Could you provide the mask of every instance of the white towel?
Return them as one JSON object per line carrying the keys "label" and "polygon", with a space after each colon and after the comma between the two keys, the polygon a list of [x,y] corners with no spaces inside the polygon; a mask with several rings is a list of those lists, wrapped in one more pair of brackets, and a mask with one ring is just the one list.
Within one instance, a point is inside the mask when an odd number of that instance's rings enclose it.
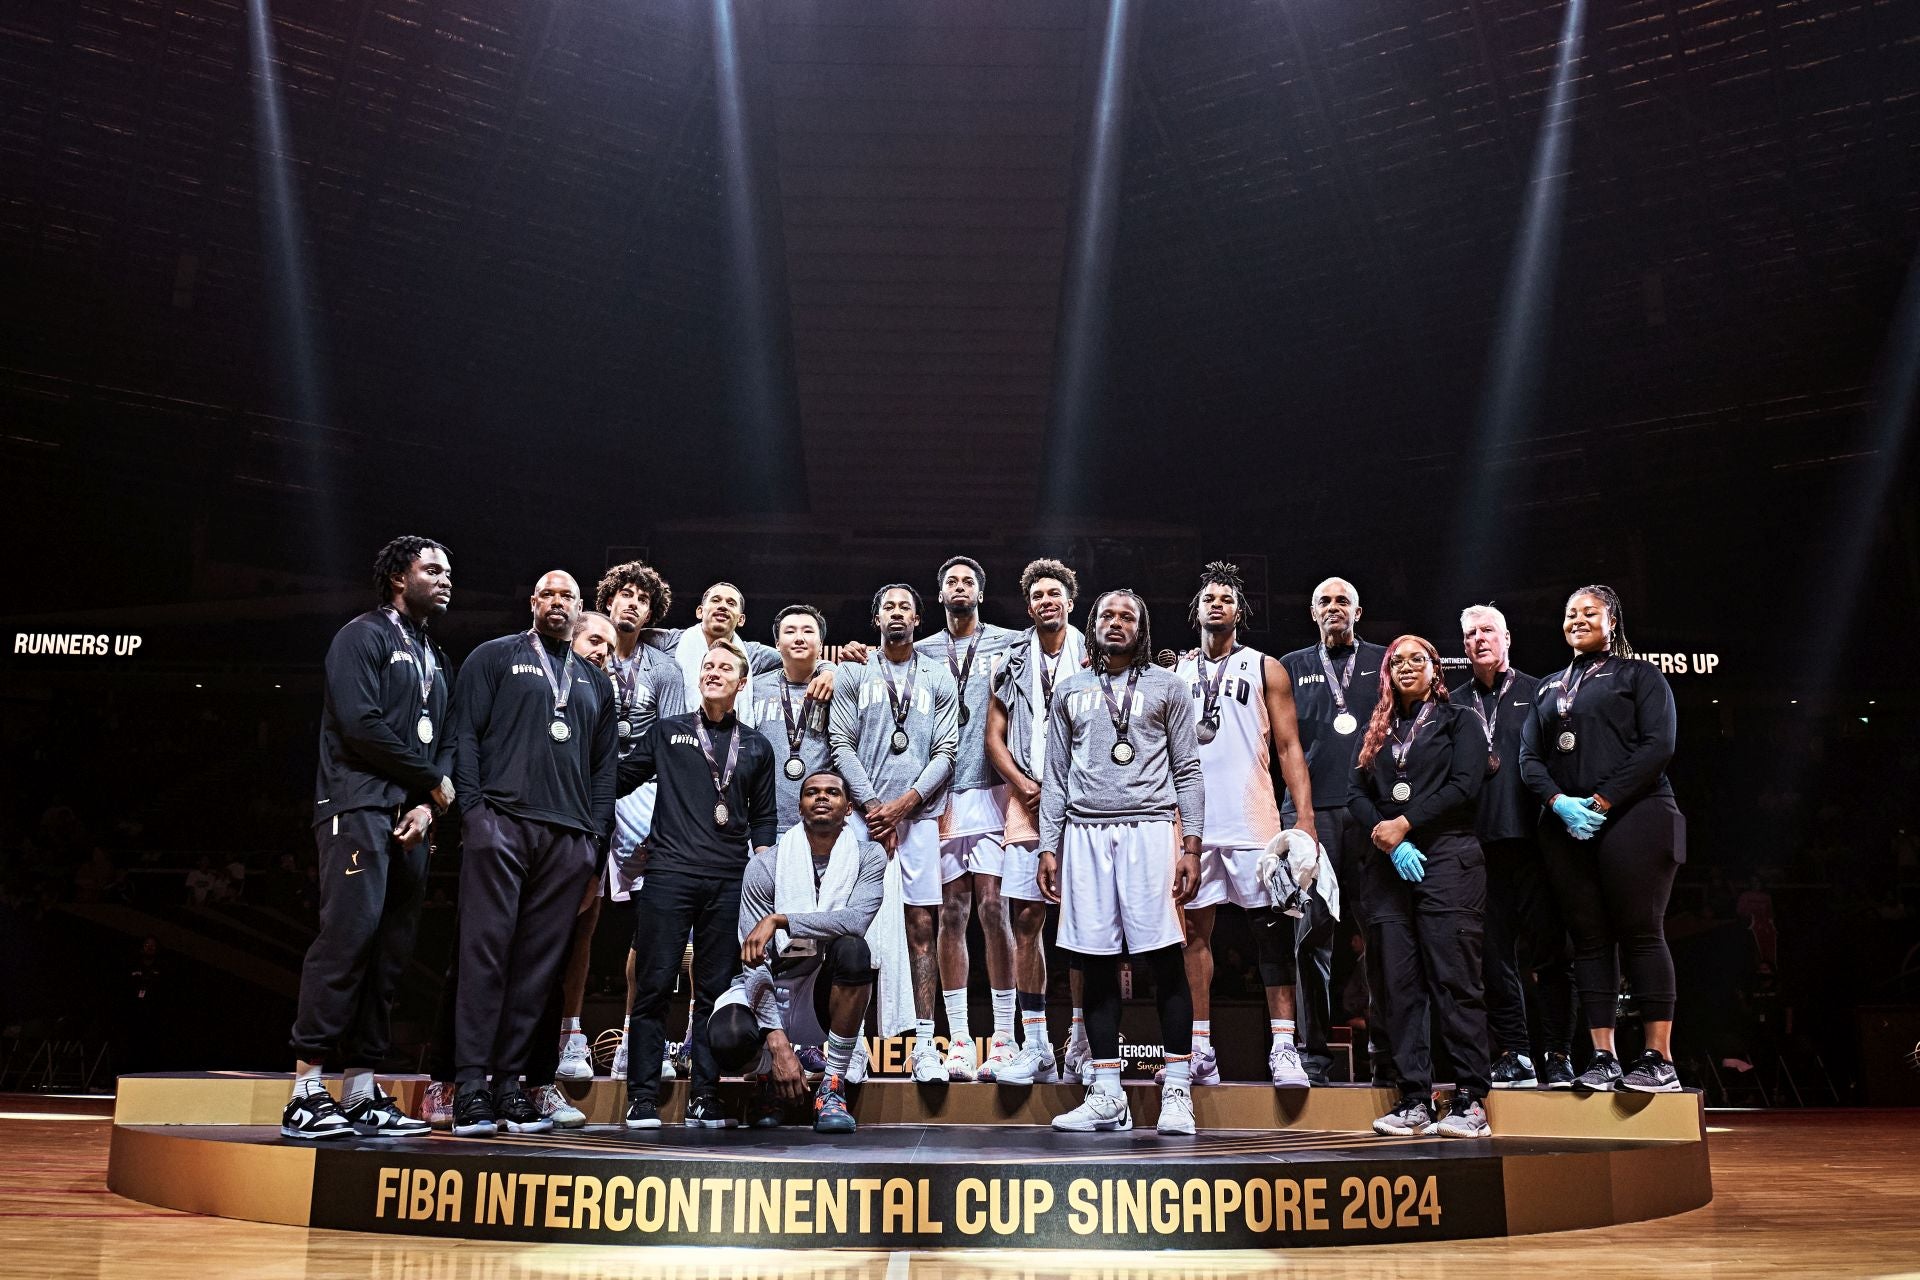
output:
{"label": "white towel", "polygon": [[[1031,779],[1044,780],[1048,723],[1041,668],[1046,660],[1036,631],[1029,644],[1030,705],[1033,709],[1033,724],[1028,753],[1028,771]],[[1052,677],[1055,689],[1069,677],[1078,672],[1085,655],[1084,639],[1077,629],[1069,627]]]}
{"label": "white towel", "polygon": [[1296,886],[1302,891],[1318,893],[1334,920],[1340,919],[1340,888],[1325,848],[1302,831],[1289,828],[1279,833],[1270,841],[1258,863],[1258,876],[1268,889],[1272,905],[1277,909],[1285,903]]}
{"label": "white towel", "polygon": [[[796,825],[781,836],[775,848],[775,910],[781,914],[796,914],[845,907],[858,880],[862,858],[853,829],[843,830],[829,855],[827,867],[817,886],[814,881],[812,854],[804,825]],[[915,1017],[900,875],[896,859],[888,858],[881,906],[865,935],[878,977],[876,999],[870,1014],[881,1037],[895,1036],[915,1027]],[[778,931],[776,948],[784,948],[787,938],[785,931]]]}
{"label": "white towel", "polygon": [[[696,626],[682,630],[675,648],[675,659],[682,672],[688,708],[696,711],[701,708],[702,700],[699,684],[700,671],[705,655],[713,647],[702,629]],[[754,725],[752,683],[750,671],[735,701],[734,710],[740,725]]]}

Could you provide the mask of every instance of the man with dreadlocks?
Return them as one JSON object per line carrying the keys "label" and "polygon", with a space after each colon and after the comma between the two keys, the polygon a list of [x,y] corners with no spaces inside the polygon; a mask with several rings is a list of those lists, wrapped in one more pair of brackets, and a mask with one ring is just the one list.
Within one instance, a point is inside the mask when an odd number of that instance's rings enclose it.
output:
{"label": "man with dreadlocks", "polygon": [[1047,898],[1060,903],[1059,945],[1082,956],[1086,1024],[1095,1078],[1082,1105],[1052,1120],[1056,1131],[1131,1130],[1132,1118],[1121,1084],[1119,953],[1124,949],[1151,971],[1166,1055],[1158,1128],[1164,1134],[1194,1133],[1190,1086],[1192,1005],[1181,954],[1180,910],[1198,889],[1206,802],[1192,703],[1180,678],[1154,663],[1148,612],[1139,593],[1124,589],[1106,592],[1094,603],[1087,641],[1091,662],[1056,688],[1041,797],[1038,880]]}
{"label": "man with dreadlocks", "polygon": [[[1593,585],[1579,588],[1567,601],[1562,628],[1573,654],[1564,672],[1544,680],[1522,734],[1519,765],[1524,782],[1550,811],[1540,824],[1542,853],[1574,942],[1576,982],[1594,1050],[1590,1066],[1575,1082],[1576,1089],[1669,1092],[1681,1089],[1670,1055],[1677,980],[1662,924],[1678,866],[1685,859],[1685,825],[1665,773],[1676,746],[1676,715],[1671,689],[1657,667],[1637,657],[1626,637],[1620,599],[1609,586]],[[1615,1052],[1614,1019],[1622,967],[1643,1014],[1646,1049],[1624,1072]]]}
{"label": "man with dreadlocks", "polygon": [[1211,942],[1217,906],[1230,901],[1249,913],[1270,1020],[1269,1078],[1276,1087],[1306,1088],[1310,1082],[1295,1045],[1296,919],[1273,908],[1258,868],[1261,855],[1282,827],[1269,762],[1275,754],[1295,808],[1294,825],[1315,842],[1311,783],[1296,724],[1292,682],[1279,660],[1238,643],[1237,630],[1247,614],[1244,587],[1236,566],[1219,560],[1206,566],[1187,618],[1200,632],[1201,646],[1182,658],[1175,672],[1190,690],[1197,709],[1198,752],[1205,779],[1208,818],[1200,887],[1185,912],[1185,967],[1194,1002],[1192,1083],[1217,1084],[1221,1080],[1211,1039],[1210,991],[1214,970]]}
{"label": "man with dreadlocks", "polygon": [[[427,625],[446,611],[452,590],[447,549],[429,538],[400,536],[380,549],[373,568],[376,607],[347,622],[334,637],[326,656],[314,823],[319,854],[320,926],[304,960],[292,1046],[297,1060],[293,1093],[283,1115],[282,1133],[296,1139],[423,1135],[428,1126],[408,1116],[374,1083],[373,1070],[387,1054],[393,994],[410,957],[426,881],[433,812],[453,803],[453,736],[448,730],[450,670],[444,654],[428,635]],[[321,1079],[326,1060],[337,1056],[346,1070],[341,1109]]]}

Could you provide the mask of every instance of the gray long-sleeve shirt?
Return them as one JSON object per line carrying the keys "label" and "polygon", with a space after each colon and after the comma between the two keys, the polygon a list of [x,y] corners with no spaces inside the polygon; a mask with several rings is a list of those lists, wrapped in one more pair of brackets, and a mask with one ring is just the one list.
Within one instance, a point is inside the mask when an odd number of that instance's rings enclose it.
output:
{"label": "gray long-sleeve shirt", "polygon": [[992,624],[979,623],[973,636],[954,640],[951,659],[948,650],[948,632],[944,629],[915,642],[916,651],[938,663],[952,676],[955,664],[965,665],[969,646],[978,640],[965,687],[959,690],[960,704],[966,708],[966,723],[960,726],[951,789],[955,793],[994,787],[1003,781],[987,759],[985,748],[987,709],[994,677],[1007,661],[1010,646],[1025,634]]}
{"label": "gray long-sleeve shirt", "polygon": [[[824,940],[845,936],[865,936],[882,904],[887,857],[881,846],[871,841],[858,842],[860,865],[854,887],[844,907],[803,913],[787,912],[789,937]],[[738,926],[738,937],[744,941],[759,921],[778,910],[776,895],[777,849],[768,849],[752,857],[742,880]],[[737,977],[762,1029],[783,1028],[771,965],[764,959]],[[818,957],[782,969],[782,978],[796,978],[818,967]],[[816,864],[816,882],[824,868]]]}
{"label": "gray long-sleeve shirt", "polygon": [[[829,704],[806,699],[806,684],[795,684],[785,679],[784,671],[755,683],[753,717],[756,727],[774,745],[777,830],[781,834],[799,823],[799,794],[806,774],[831,764],[832,752],[828,736]],[[785,765],[790,756],[796,754],[788,737],[782,695],[783,687],[801,735],[797,753],[803,764],[802,779],[789,778]]]}
{"label": "gray long-sleeve shirt", "polygon": [[[1203,837],[1204,783],[1197,745],[1195,714],[1187,685],[1166,669],[1151,665],[1143,670],[1135,690],[1128,737],[1136,756],[1127,766],[1113,763],[1110,753],[1117,739],[1098,675],[1089,669],[1078,671],[1055,689],[1039,818],[1039,851],[1059,852],[1066,822],[1093,825],[1171,820],[1178,813],[1186,837]],[[1124,695],[1127,677],[1124,671],[1112,681],[1116,705]]]}
{"label": "gray long-sleeve shirt", "polygon": [[915,687],[904,725],[910,744],[903,754],[889,750],[895,724],[884,670],[891,670],[895,688],[904,688],[908,665],[890,663],[882,653],[874,653],[864,665],[843,664],[838,673],[831,713],[829,736],[836,765],[845,775],[854,801],[860,806],[894,799],[913,789],[926,801],[913,818],[936,817],[945,812],[947,797],[943,788],[952,774],[958,738],[957,693],[943,662],[915,654]]}

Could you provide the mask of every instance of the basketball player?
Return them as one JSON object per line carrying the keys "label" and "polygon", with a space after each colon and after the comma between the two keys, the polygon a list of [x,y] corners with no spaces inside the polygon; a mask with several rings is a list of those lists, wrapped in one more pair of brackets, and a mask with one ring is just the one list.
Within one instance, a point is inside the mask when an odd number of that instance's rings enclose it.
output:
{"label": "basketball player", "polygon": [[[1461,612],[1463,647],[1473,674],[1450,689],[1451,700],[1474,716],[1489,737],[1489,772],[1480,796],[1476,832],[1485,853],[1487,889],[1484,947],[1484,976],[1488,1023],[1498,1054],[1491,1070],[1492,1088],[1571,1088],[1575,1077],[1570,1055],[1575,1002],[1567,930],[1545,868],[1537,838],[1541,803],[1526,787],[1518,766],[1522,729],[1536,699],[1538,679],[1511,667],[1511,637],[1503,613],[1489,605],[1474,605]],[[1543,1049],[1536,1072],[1520,956],[1523,950],[1537,978]]]}
{"label": "basketball player", "polygon": [[[292,1045],[297,1060],[293,1092],[282,1117],[283,1136],[321,1141],[356,1135],[410,1137],[428,1132],[424,1122],[405,1115],[372,1077],[387,1052],[393,992],[411,954],[426,881],[432,813],[453,803],[453,736],[448,730],[450,666],[426,630],[451,602],[451,570],[446,548],[428,538],[401,536],[380,549],[373,568],[377,607],[351,620],[335,635],[326,658],[314,828],[319,854],[319,930],[304,959]],[[342,1108],[326,1090],[321,1072],[331,1056],[345,1068]]]}
{"label": "basketball player", "polygon": [[[1358,638],[1356,629],[1362,613],[1357,589],[1348,581],[1334,576],[1315,587],[1308,611],[1321,636],[1318,644],[1283,655],[1281,662],[1292,682],[1300,741],[1306,753],[1313,808],[1313,827],[1340,883],[1360,886],[1348,894],[1360,926],[1366,926],[1365,895],[1359,866],[1372,854],[1367,834],[1348,811],[1361,730],[1375,707],[1384,648]],[[1331,1058],[1326,1042],[1332,1003],[1332,952],[1336,923],[1317,895],[1301,921],[1298,946],[1299,1030],[1302,1061],[1312,1084],[1326,1084]],[[1387,1084],[1392,1069],[1384,1019],[1368,1016],[1374,1082]],[[1370,947],[1364,957],[1370,993],[1377,1002],[1385,981]],[[1291,826],[1306,815],[1291,793],[1283,806],[1282,819]]]}
{"label": "basketball player", "polygon": [[[739,696],[736,714],[751,726],[755,693],[751,676],[770,673],[782,664],[778,651],[756,641],[738,639],[737,631],[745,622],[744,597],[738,587],[723,581],[713,583],[704,591],[694,613],[699,625],[695,628],[654,630],[645,634],[645,643],[672,654],[682,673],[688,705],[699,702],[700,669],[705,653],[715,644],[734,643],[744,651],[748,664],[748,683]],[[809,686],[808,696],[821,703],[831,702],[835,675],[834,665],[822,662]]]}
{"label": "basketball player", "polygon": [[943,902],[938,821],[944,807],[959,735],[957,689],[944,664],[914,650],[921,600],[913,587],[897,582],[881,588],[873,597],[873,620],[882,641],[881,661],[846,668],[834,695],[829,732],[836,765],[845,776],[867,838],[881,844],[899,862],[914,993],[916,1036],[912,1059],[914,1080],[923,1083],[947,1082],[947,1068],[934,1042],[934,1011],[938,980],[934,950],[937,911]]}
{"label": "basketball player", "polygon": [[801,823],[801,786],[809,774],[830,765],[831,747],[828,736],[829,706],[807,695],[824,662],[826,627],[824,615],[812,605],[794,604],[784,608],[775,616],[772,632],[781,662],[779,679],[764,679],[755,687],[754,723],[774,746],[777,763],[775,778],[778,835]]}
{"label": "basketball player", "polygon": [[1201,647],[1181,660],[1176,672],[1189,688],[1196,707],[1196,733],[1207,792],[1207,841],[1203,848],[1201,886],[1185,910],[1185,965],[1194,1005],[1192,1083],[1218,1084],[1220,1077],[1210,1031],[1210,992],[1214,969],[1211,941],[1217,906],[1229,901],[1246,911],[1254,935],[1270,1024],[1269,1076],[1276,1087],[1304,1088],[1311,1084],[1294,1042],[1297,974],[1295,918],[1273,910],[1256,866],[1281,824],[1269,763],[1275,754],[1289,794],[1295,802],[1294,825],[1314,838],[1312,786],[1297,731],[1291,678],[1278,660],[1238,643],[1237,630],[1246,613],[1245,591],[1236,566],[1215,561],[1204,568],[1200,588],[1189,608],[1189,621],[1200,631]]}
{"label": "basketball player", "polygon": [[570,575],[556,570],[542,577],[530,598],[533,628],[479,645],[462,668],[456,695],[456,764],[464,831],[458,910],[459,986],[454,1038],[456,1091],[452,1129],[455,1136],[491,1136],[502,1122],[511,1133],[541,1132],[552,1127],[520,1085],[550,992],[558,980],[574,915],[612,827],[617,740],[613,687],[605,674],[577,657],[569,645],[581,606],[578,585]]}
{"label": "basketball player", "polygon": [[[1121,1086],[1119,953],[1124,949],[1151,970],[1166,1054],[1158,1130],[1169,1135],[1194,1133],[1190,1086],[1192,1008],[1181,952],[1180,910],[1199,888],[1205,798],[1192,703],[1185,686],[1173,673],[1153,664],[1149,622],[1143,598],[1129,590],[1115,590],[1096,599],[1087,644],[1092,663],[1059,685],[1050,725],[1040,819],[1038,877],[1045,896],[1060,903],[1059,945],[1082,956],[1087,1028],[1096,1076],[1082,1105],[1052,1120],[1056,1131],[1130,1130],[1133,1121]],[[1185,847],[1176,849],[1176,815]]]}
{"label": "basketball player", "polygon": [[[1047,735],[1057,687],[1083,667],[1085,638],[1070,625],[1078,584],[1073,571],[1058,560],[1036,559],[1022,571],[1021,588],[1033,624],[1008,647],[1008,660],[995,679],[985,742],[988,759],[1009,789],[1001,892],[1010,905],[1016,976],[1023,1042],[1017,1055],[994,1074],[1000,1083],[1017,1085],[1053,1081],[1060,1070],[1049,1037],[1046,1012],[1047,969],[1043,936],[1048,907],[1037,880],[1037,824],[1046,760]],[[1073,1013],[1066,1070],[1091,1084],[1091,1059],[1086,1042],[1080,970],[1071,970]]]}
{"label": "basketball player", "polygon": [[[950,1080],[975,1080],[991,1081],[1015,1053],[1013,943],[1002,884],[1008,787],[988,761],[985,745],[991,684],[1018,632],[979,620],[979,606],[984,593],[984,571],[975,560],[957,555],[940,566],[938,597],[946,616],[944,629],[917,642],[918,653],[945,664],[957,690],[959,730],[953,776],[940,824],[942,893],[937,944],[942,996],[949,1024],[949,1048],[945,1063]],[[983,1061],[977,1054],[969,1026],[967,925],[976,908],[982,930],[993,1011],[993,1035]]]}

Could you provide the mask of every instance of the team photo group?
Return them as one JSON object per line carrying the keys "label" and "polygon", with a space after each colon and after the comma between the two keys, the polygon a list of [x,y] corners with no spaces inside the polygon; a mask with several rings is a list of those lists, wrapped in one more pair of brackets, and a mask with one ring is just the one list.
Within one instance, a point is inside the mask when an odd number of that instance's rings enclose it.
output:
{"label": "team photo group", "polygon": [[[296,1140],[536,1133],[586,1124],[561,1082],[591,1080],[597,1063],[581,1023],[596,926],[606,901],[631,903],[625,1018],[610,1070],[626,1082],[625,1128],[661,1126],[661,1080],[686,1075],[685,1125],[856,1129],[847,1094],[869,1071],[868,1039],[910,1035],[914,1082],[1013,1089],[1071,1079],[1087,1092],[1051,1123],[1060,1132],[1129,1131],[1135,1120],[1121,1081],[1122,964],[1149,976],[1163,1044],[1157,1131],[1194,1133],[1193,1090],[1223,1082],[1211,1035],[1214,921],[1223,905],[1245,913],[1269,1020],[1268,1084],[1290,1091],[1329,1083],[1334,943],[1343,914],[1358,929],[1367,1006],[1356,1071],[1398,1099],[1372,1125],[1377,1134],[1487,1137],[1489,1089],[1678,1091],[1671,1050],[1676,978],[1662,923],[1686,839],[1666,769],[1676,744],[1674,698],[1659,668],[1635,656],[1616,592],[1599,584],[1573,590],[1559,619],[1566,645],[1535,677],[1514,667],[1507,619],[1492,605],[1462,602],[1459,637],[1362,639],[1360,590],[1330,576],[1309,597],[1315,644],[1275,657],[1242,643],[1249,600],[1236,567],[1217,561],[1200,570],[1180,637],[1157,648],[1144,598],[1131,589],[1085,590],[1068,564],[1038,558],[1019,575],[1028,626],[1014,630],[981,618],[986,572],[965,555],[938,566],[932,607],[905,581],[873,592],[870,635],[842,643],[813,605],[787,604],[753,641],[743,592],[726,581],[705,588],[686,628],[665,627],[674,596],[659,572],[639,560],[612,567],[590,591],[562,570],[532,585],[529,627],[479,645],[456,665],[433,635],[453,596],[450,551],[428,538],[401,537],[376,555],[372,607],[338,630],[327,655],[314,820],[321,890],[320,929],[305,958],[291,1043],[297,1067],[280,1132]],[[418,1116],[380,1087],[397,984],[412,956],[437,830],[457,810],[460,852],[455,940]],[[1070,1030],[1056,1049],[1047,1008],[1049,916],[1073,994]],[[1645,1049],[1624,1061],[1613,1036],[1623,973],[1641,1012]],[[970,1026],[970,922],[983,942],[992,1030]],[[683,1037],[669,1041],[668,1003],[683,974],[691,1008]],[[744,1115],[722,1101],[722,1076],[758,1080]],[[1434,1104],[1436,1038],[1452,1095]],[[1449,689],[1441,651],[1471,664]]]}

